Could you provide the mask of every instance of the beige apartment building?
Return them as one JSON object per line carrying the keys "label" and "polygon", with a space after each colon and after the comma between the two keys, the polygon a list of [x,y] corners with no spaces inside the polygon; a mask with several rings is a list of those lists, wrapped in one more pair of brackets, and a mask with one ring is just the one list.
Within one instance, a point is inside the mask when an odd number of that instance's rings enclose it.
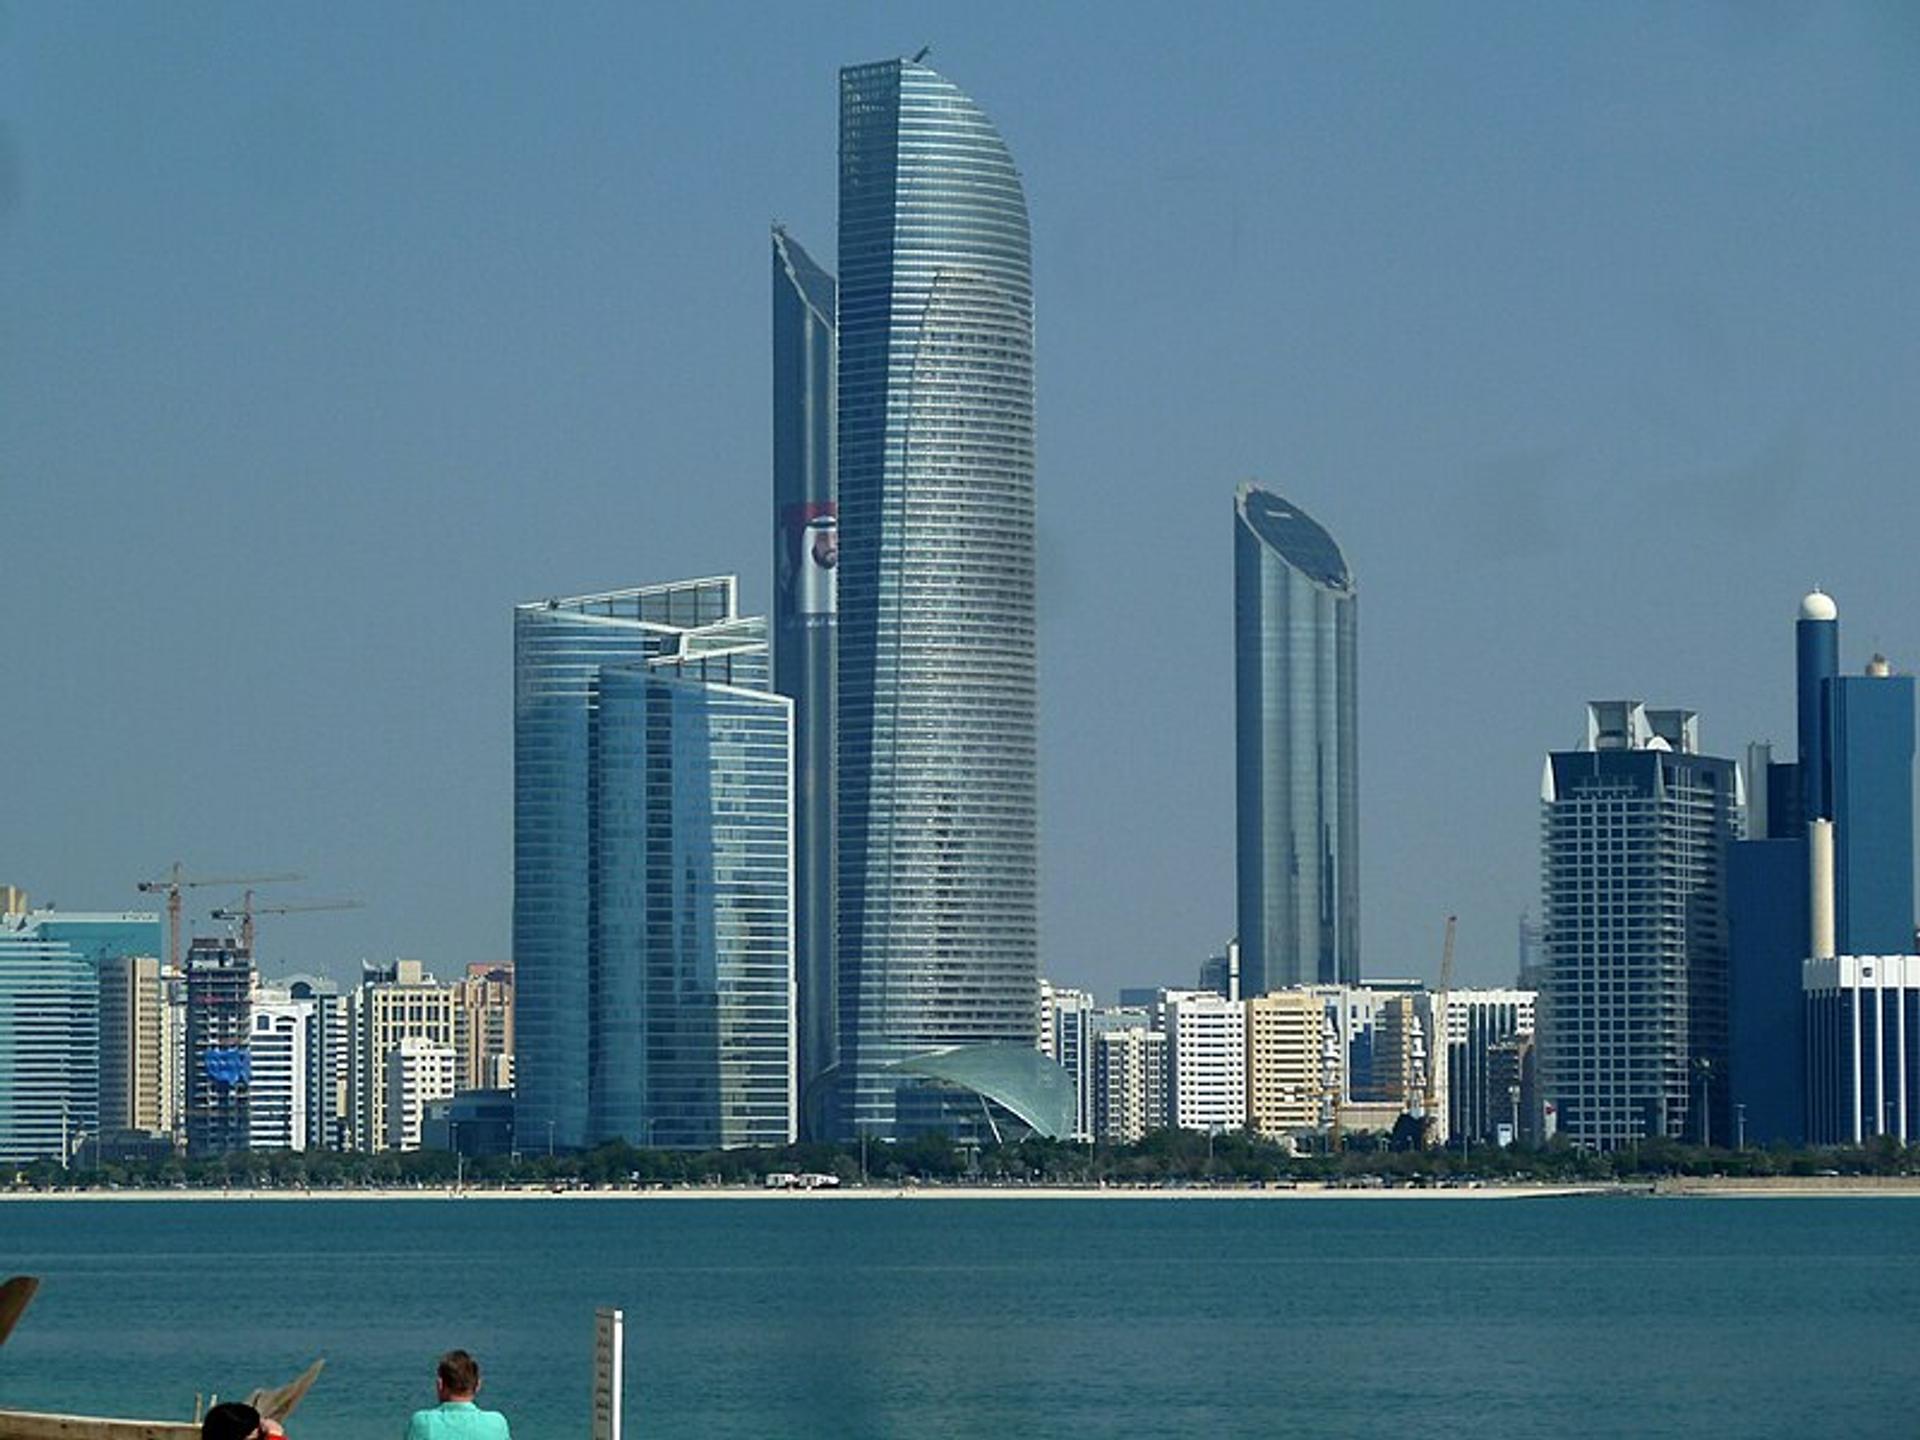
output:
{"label": "beige apartment building", "polygon": [[511,1089],[513,1081],[514,1024],[513,997],[513,968],[511,962],[469,964],[464,978],[456,983],[456,1048],[459,1089]]}
{"label": "beige apartment building", "polygon": [[[393,1148],[399,1135],[417,1147],[418,1118],[391,1114],[396,1057],[405,1048],[415,1059],[400,1062],[406,1093],[414,1094],[412,1078],[428,1063],[420,1057],[443,1050],[451,1057],[451,1084],[443,1093],[474,1089],[509,1089],[513,1082],[513,979],[511,963],[471,964],[460,980],[442,982],[417,960],[396,960],[391,965],[365,968],[362,983],[347,996],[352,1069],[353,1144],[359,1150]],[[439,1059],[430,1066],[438,1093]]]}
{"label": "beige apartment building", "polygon": [[1246,1001],[1246,1110],[1248,1126],[1264,1136],[1276,1139],[1322,1128],[1326,1107],[1327,1077],[1326,1055],[1328,1032],[1326,1003],[1318,993],[1307,989],[1277,991]]}
{"label": "beige apartment building", "polygon": [[419,961],[400,959],[387,966],[364,966],[362,983],[348,995],[354,1082],[352,1086],[354,1148],[377,1151],[390,1145],[389,1102],[389,1059],[405,1041],[428,1042],[453,1054],[460,1023],[457,987],[434,978]]}
{"label": "beige apartment building", "polygon": [[179,1124],[179,1096],[171,1061],[175,1049],[184,1049],[184,1037],[169,1002],[169,989],[160,958],[145,956],[109,956],[99,966],[100,1129],[108,1135],[131,1130],[153,1135],[172,1135]]}

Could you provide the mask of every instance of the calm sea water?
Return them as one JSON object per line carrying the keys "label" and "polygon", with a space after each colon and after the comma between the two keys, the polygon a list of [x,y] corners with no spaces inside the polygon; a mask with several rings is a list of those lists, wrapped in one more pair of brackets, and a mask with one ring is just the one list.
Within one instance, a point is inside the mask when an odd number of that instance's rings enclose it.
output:
{"label": "calm sea water", "polygon": [[1916,1436],[1920,1422],[1920,1200],[1847,1199],[831,1200],[774,1200],[0,1203],[0,1271],[43,1275],[42,1295],[0,1356],[0,1405],[184,1418],[198,1389],[231,1394],[289,1378],[318,1354],[330,1365],[291,1428],[296,1440],[396,1440],[412,1407],[430,1402],[432,1359],[457,1344],[482,1358],[488,1402],[508,1412],[519,1440],[587,1434],[593,1307],[618,1304],[628,1314],[628,1431],[637,1436],[1308,1436],[1327,1435]]}

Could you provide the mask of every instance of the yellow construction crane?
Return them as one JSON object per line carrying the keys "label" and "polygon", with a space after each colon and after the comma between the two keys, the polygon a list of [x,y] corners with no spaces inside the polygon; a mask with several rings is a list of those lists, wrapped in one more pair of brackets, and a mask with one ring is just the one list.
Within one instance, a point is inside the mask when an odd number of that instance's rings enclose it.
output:
{"label": "yellow construction crane", "polygon": [[253,902],[254,892],[248,888],[239,908],[228,907],[216,908],[210,912],[211,918],[222,921],[241,920],[241,944],[250,956],[254,951],[255,917],[259,915],[281,915],[306,912],[363,908],[363,902],[352,900],[296,903],[274,906],[255,906]]}
{"label": "yellow construction crane", "polygon": [[1457,915],[1448,915],[1446,922],[1441,968],[1432,1006],[1424,1091],[1424,1124],[1422,1134],[1423,1141],[1429,1142],[1438,1125],[1438,1072],[1449,1043],[1446,1011],[1452,976],[1457,920]]}
{"label": "yellow construction crane", "polygon": [[304,878],[296,873],[230,877],[202,877],[190,878],[183,876],[181,863],[176,861],[168,875],[156,880],[138,882],[136,887],[139,892],[149,894],[164,893],[167,897],[169,936],[169,965],[177,973],[180,960],[181,893],[185,889],[293,882]]}

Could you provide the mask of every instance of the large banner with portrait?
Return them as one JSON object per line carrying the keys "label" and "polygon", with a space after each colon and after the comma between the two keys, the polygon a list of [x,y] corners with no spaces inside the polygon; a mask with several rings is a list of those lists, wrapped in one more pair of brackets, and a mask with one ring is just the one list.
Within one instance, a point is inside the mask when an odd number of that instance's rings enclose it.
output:
{"label": "large banner with portrait", "polygon": [[786,506],[782,513],[782,573],[778,580],[786,600],[785,612],[793,622],[806,627],[834,625],[837,605],[836,575],[838,556],[837,505],[830,501],[809,501]]}

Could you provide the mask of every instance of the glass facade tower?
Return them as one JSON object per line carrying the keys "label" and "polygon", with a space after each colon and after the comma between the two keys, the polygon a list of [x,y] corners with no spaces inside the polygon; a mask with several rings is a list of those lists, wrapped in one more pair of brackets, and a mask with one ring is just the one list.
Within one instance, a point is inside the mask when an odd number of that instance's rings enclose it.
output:
{"label": "glass facade tower", "polygon": [[157,915],[136,912],[104,914],[6,909],[6,887],[0,887],[0,1163],[18,1163],[46,1157],[64,1159],[82,1136],[98,1134],[101,1113],[100,1012],[103,968],[133,957],[156,957],[163,952],[162,926]]}
{"label": "glass facade tower", "polygon": [[1020,176],[995,127],[968,96],[926,65],[900,59],[841,71],[837,429],[840,538],[837,696],[839,1051],[833,1106],[836,1133],[884,1137],[951,1122],[938,1099],[891,1066],[943,1044],[1034,1043],[1037,970],[1037,804],[1033,342],[1029,221]]}
{"label": "glass facade tower", "polygon": [[1876,655],[1863,675],[1832,677],[1826,685],[1827,791],[1835,827],[1836,927],[1840,954],[1892,955],[1913,953],[1915,939],[1913,762],[1915,751],[1915,687],[1912,675],[1893,675],[1884,659]]}
{"label": "glass facade tower", "polygon": [[774,687],[794,702],[795,956],[798,990],[798,1065],[803,1131],[809,1138],[827,1134],[819,1081],[837,1058],[837,987],[834,939],[834,716],[838,529],[835,481],[835,281],[777,225],[772,236],[774,562]]}
{"label": "glass facade tower", "polygon": [[1242,994],[1251,998],[1293,984],[1358,983],[1357,748],[1357,595],[1352,572],[1332,536],[1296,506],[1250,483],[1239,488],[1235,503],[1236,828],[1237,900]]}
{"label": "glass facade tower", "polygon": [[574,1148],[607,1140],[700,1147],[784,1143],[794,1135],[791,819],[791,701],[771,692],[765,621],[737,616],[735,579],[724,577],[522,605],[516,609],[515,861],[516,1129],[523,1145]]}

